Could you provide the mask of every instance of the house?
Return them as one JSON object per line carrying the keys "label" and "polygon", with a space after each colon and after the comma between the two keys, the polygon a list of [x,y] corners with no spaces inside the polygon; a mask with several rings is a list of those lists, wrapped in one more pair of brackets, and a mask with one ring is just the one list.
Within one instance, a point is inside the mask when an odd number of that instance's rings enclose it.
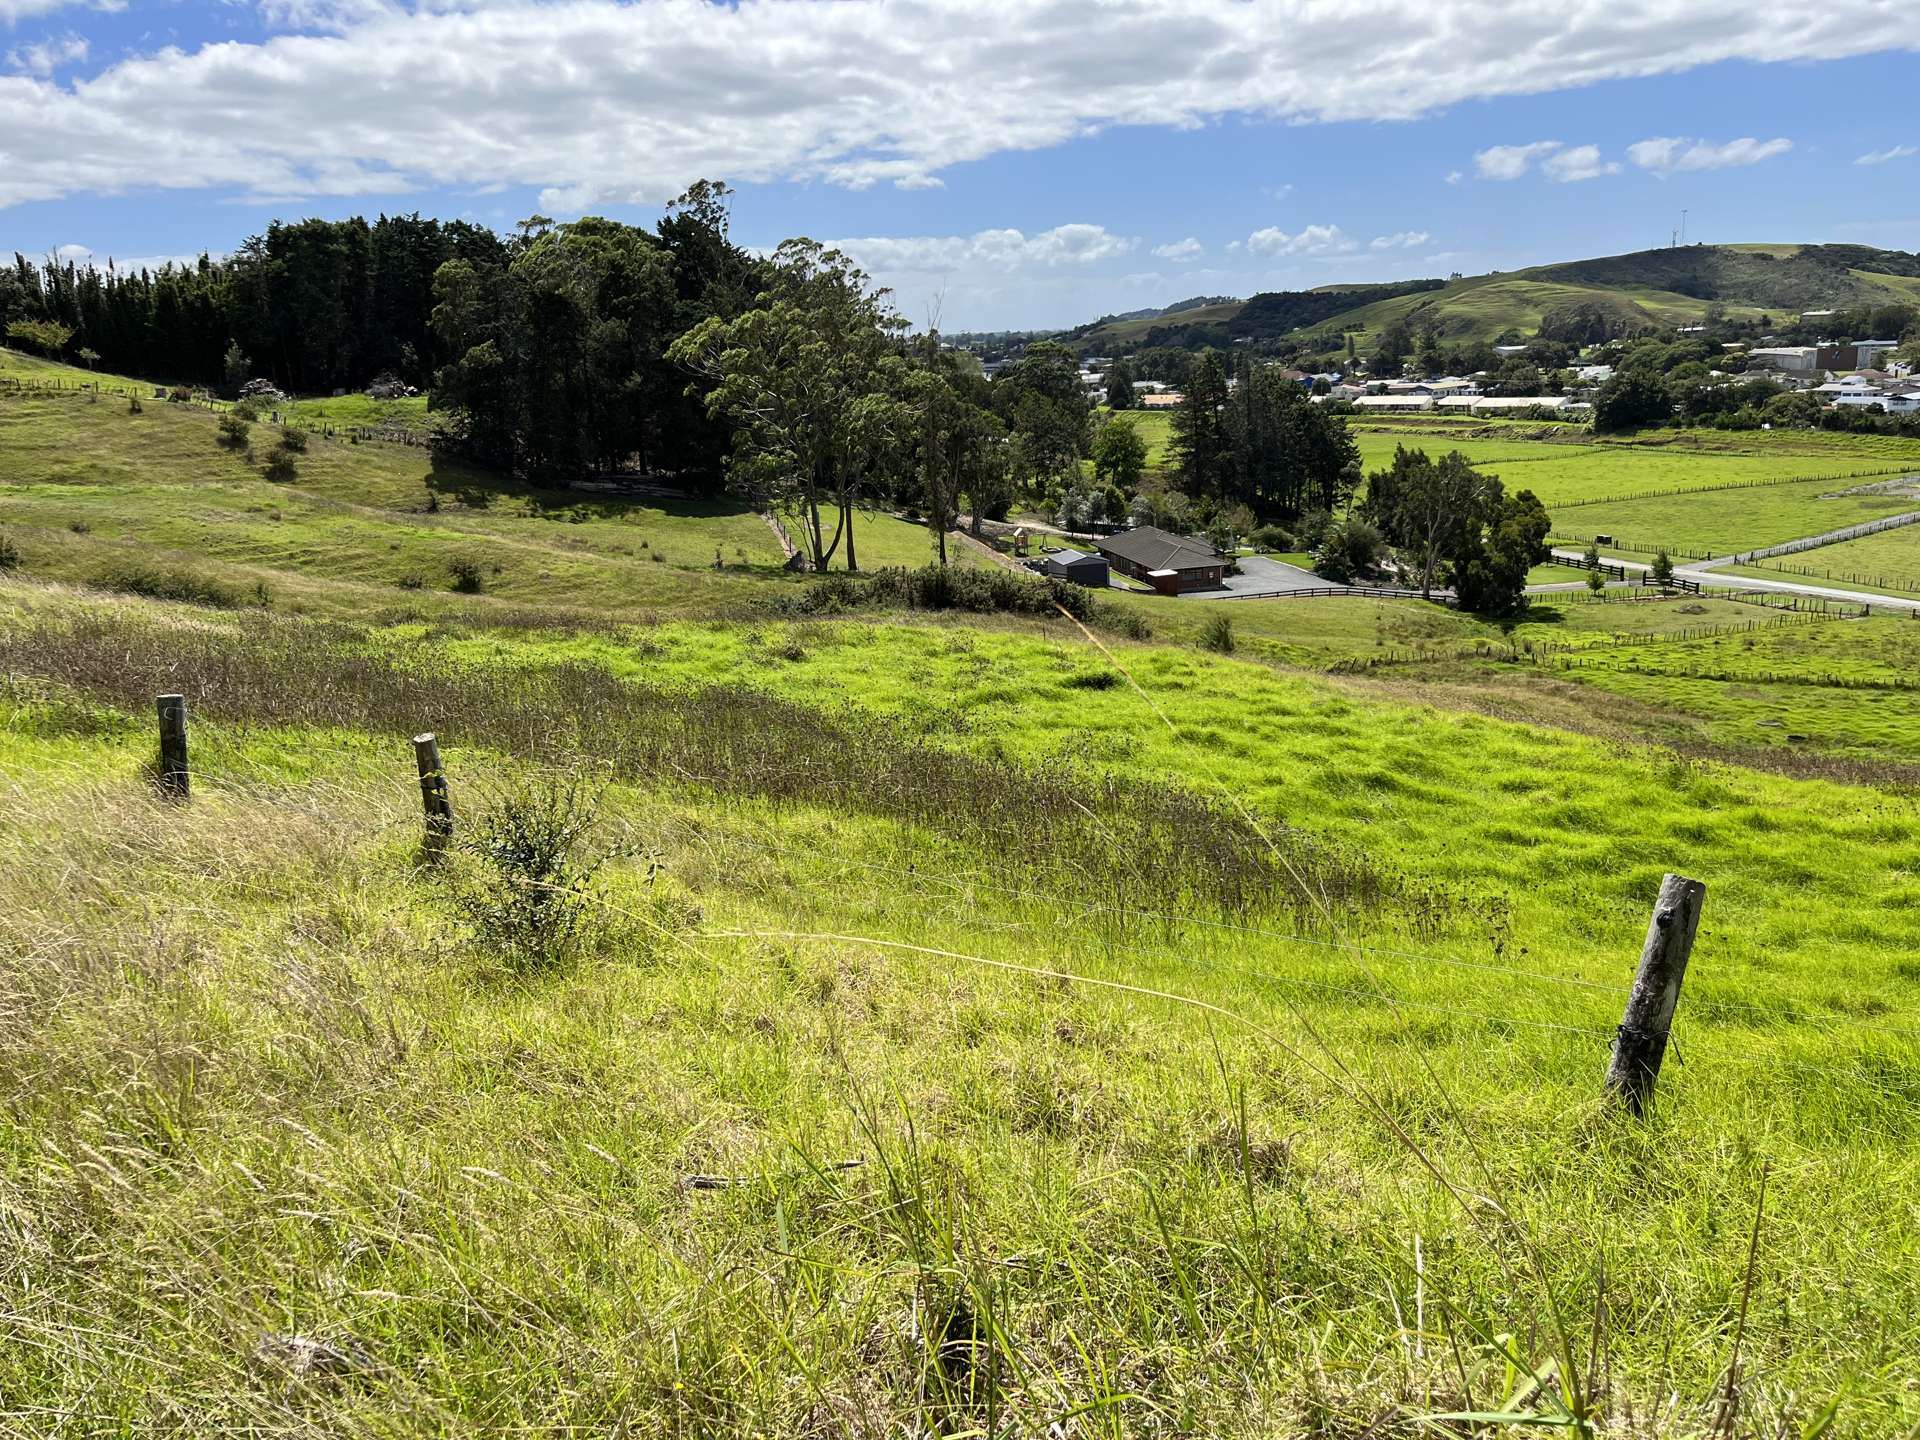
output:
{"label": "house", "polygon": [[1183,393],[1168,391],[1158,393],[1136,394],[1141,409],[1174,409],[1179,407],[1184,399]]}
{"label": "house", "polygon": [[1073,549],[1062,549],[1047,553],[1040,562],[1040,572],[1048,577],[1091,588],[1104,589],[1108,586],[1108,563],[1101,555],[1088,553]]}
{"label": "house", "polygon": [[1572,403],[1564,396],[1524,396],[1520,397],[1479,397],[1471,403],[1471,413],[1475,415],[1494,414],[1538,409],[1559,411],[1569,408]]}
{"label": "house", "polygon": [[1429,394],[1395,395],[1364,395],[1353,398],[1351,403],[1356,409],[1388,411],[1423,411],[1433,409],[1434,397]]}
{"label": "house", "polygon": [[1145,581],[1162,594],[1175,595],[1197,590],[1222,588],[1226,562],[1213,546],[1202,540],[1182,536],[1148,525],[1112,535],[1098,544],[1099,553],[1115,571]]}

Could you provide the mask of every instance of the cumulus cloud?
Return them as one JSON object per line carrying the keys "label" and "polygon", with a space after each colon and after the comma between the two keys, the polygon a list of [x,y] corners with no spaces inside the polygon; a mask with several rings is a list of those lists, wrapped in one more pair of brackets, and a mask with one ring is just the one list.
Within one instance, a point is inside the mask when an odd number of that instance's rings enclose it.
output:
{"label": "cumulus cloud", "polygon": [[1598,146],[1584,145],[1559,151],[1547,157],[1542,163],[1542,170],[1551,179],[1562,182],[1576,182],[1619,173],[1622,167],[1618,162],[1604,161]]}
{"label": "cumulus cloud", "polygon": [[123,273],[135,273],[142,270],[157,271],[169,265],[180,267],[198,266],[200,254],[186,255],[114,256],[101,253],[93,247],[77,243],[68,243],[56,247],[53,254],[56,259],[84,268],[104,270],[110,266]]}
{"label": "cumulus cloud", "polygon": [[830,242],[882,278],[892,274],[935,274],[978,269],[1007,272],[1028,268],[1087,264],[1124,255],[1133,249],[1134,241],[1093,224],[1071,223],[1028,236],[1016,228],[984,230],[970,236],[860,237]]}
{"label": "cumulus cloud", "polygon": [[1204,250],[1202,243],[1192,236],[1156,247],[1152,252],[1156,257],[1176,261],[1188,261],[1200,256]]}
{"label": "cumulus cloud", "polygon": [[1385,251],[1394,249],[1413,248],[1426,245],[1431,237],[1428,231],[1403,231],[1391,234],[1378,236],[1371,240],[1369,248],[1374,251]]}
{"label": "cumulus cloud", "polygon": [[70,32],[29,45],[16,47],[7,53],[8,68],[41,76],[51,75],[56,69],[85,59],[90,51],[89,42],[82,36]]}
{"label": "cumulus cloud", "polygon": [[1681,137],[1656,137],[1629,145],[1627,153],[1634,164],[1664,178],[1674,173],[1704,171],[1752,165],[1788,152],[1793,148],[1791,140],[1783,138],[1761,141],[1752,137],[1744,137],[1721,144]]}
{"label": "cumulus cloud", "polygon": [[1311,224],[1296,232],[1288,232],[1275,227],[1267,227],[1253,233],[1245,242],[1248,251],[1262,256],[1279,257],[1346,253],[1356,249],[1355,243],[1345,235],[1337,225]]}
{"label": "cumulus cloud", "polygon": [[[1364,28],[1336,8],[1303,10],[1289,0],[1111,0],[1090,29],[1084,5],[1061,0],[776,0],[535,3],[517,0],[274,0],[273,17],[297,33],[133,56],[70,86],[27,75],[0,76],[0,205],[141,186],[244,188],[268,196],[350,192],[342,184],[527,185],[592,205],[673,195],[694,177],[921,185],[949,167],[1009,150],[1037,150],[1116,125],[1193,126],[1229,114],[1296,122],[1410,119],[1468,99],[1563,89],[1726,61],[1817,60],[1905,46],[1907,32],[1885,24],[1884,0],[1833,0],[1822,6],[1752,8],[1748,0],[1619,0],[1604,7],[1543,7],[1514,0],[1378,0]],[[52,12],[61,0],[0,0],[0,21]],[[1379,51],[1377,33],[1396,37],[1390,54]]]}
{"label": "cumulus cloud", "polygon": [[1912,145],[1897,145],[1886,149],[1867,153],[1857,157],[1855,165],[1870,166],[1912,157],[1920,153],[1920,147]]}
{"label": "cumulus cloud", "polygon": [[1504,181],[1519,179],[1527,173],[1535,161],[1553,153],[1560,148],[1560,141],[1546,140],[1523,145],[1496,145],[1478,152],[1474,156],[1476,172],[1482,179]]}

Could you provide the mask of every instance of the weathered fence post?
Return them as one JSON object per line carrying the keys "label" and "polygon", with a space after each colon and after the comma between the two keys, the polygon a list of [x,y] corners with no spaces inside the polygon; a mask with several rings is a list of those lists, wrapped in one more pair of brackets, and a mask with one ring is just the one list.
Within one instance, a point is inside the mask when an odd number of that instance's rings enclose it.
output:
{"label": "weathered fence post", "polygon": [[187,797],[190,785],[187,740],[187,711],[184,696],[179,694],[165,694],[157,697],[159,732],[158,783],[163,794],[180,798]]}
{"label": "weathered fence post", "polygon": [[1639,967],[1613,1047],[1605,1086],[1619,1096],[1636,1116],[1644,1113],[1657,1081],[1707,890],[1704,883],[1669,873],[1664,877],[1648,930]]}
{"label": "weathered fence post", "polygon": [[444,850],[453,832],[454,821],[447,781],[440,757],[436,735],[430,732],[413,737],[426,826],[425,849],[430,854],[438,854]]}

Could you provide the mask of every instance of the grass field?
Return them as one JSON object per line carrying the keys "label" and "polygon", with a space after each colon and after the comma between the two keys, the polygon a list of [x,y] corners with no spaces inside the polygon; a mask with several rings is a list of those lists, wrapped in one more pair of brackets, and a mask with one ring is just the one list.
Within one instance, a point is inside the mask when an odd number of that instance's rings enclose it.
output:
{"label": "grass field", "polygon": [[1615,537],[1614,550],[1647,552],[1664,545],[1722,555],[1810,536],[1917,508],[1915,494],[1896,491],[1838,495],[1830,482],[1810,481],[1746,489],[1658,497],[1576,507],[1556,517],[1555,535],[1579,541],[1603,532]]}
{"label": "grass field", "polygon": [[[538,492],[405,446],[313,442],[289,485],[217,445],[205,411],[66,395],[0,396],[0,522],[23,561],[0,585],[0,1207],[10,1240],[0,1324],[0,1428],[78,1433],[1156,1436],[1469,1434],[1441,1412],[1591,1407],[1595,1435],[1708,1440],[1742,1311],[1738,1440],[1829,1434],[1909,1436],[1920,1422],[1907,1356],[1920,1351],[1920,709],[1920,621],[1810,617],[1720,598],[1556,600],[1502,625],[1415,600],[1190,601],[1111,595],[1152,639],[1096,639],[1061,618],[901,614],[782,619],[765,603],[800,591],[765,520],[741,508]],[[1710,887],[1656,1111],[1642,1124],[1604,1103],[1599,1082],[1663,873]],[[1783,486],[1629,503],[1675,527],[1742,538],[1859,504]],[[152,786],[154,695],[178,690],[192,710],[192,798],[163,801]],[[457,820],[449,853],[423,852],[412,735],[440,736]],[[143,568],[228,587],[225,607],[111,593],[103,580]],[[858,520],[862,565],[922,563],[927,530],[880,514]],[[571,816],[582,872],[535,863]],[[1679,452],[1623,446],[1619,463],[1661,471]],[[1552,1361],[1566,1378],[1535,1398],[1520,1378]],[[1712,464],[1787,456],[1708,449]]]}
{"label": "grass field", "polygon": [[[1754,571],[1772,578],[1804,578],[1823,585],[1837,580],[1902,591],[1908,586],[1920,586],[1920,526],[1902,526],[1854,539],[1757,563],[1765,569]],[[1909,509],[1920,509],[1920,498],[1909,497]]]}
{"label": "grass field", "polygon": [[[1085,685],[1111,662],[1076,638],[937,626],[675,624],[619,636],[519,641],[173,620],[144,603],[91,606],[25,595],[5,636],[8,905],[10,1044],[59,1061],[9,1072],[4,1154],[25,1248],[0,1393],[141,1425],[172,1409],[257,1426],[297,1395],[304,1426],[338,1432],[429,1414],[440,1431],[630,1426],[809,1434],[820,1421],[991,1427],[994,1413],[1103,1415],[1108,1434],[1272,1433],[1504,1399],[1502,1344],[1542,1359],[1540,1269],[1576,1328],[1606,1267],[1607,1413],[1671,1406],[1675,1432],[1711,1416],[1763,1164],[1773,1167],[1746,1400],[1755,1425],[1802,1425],[1838,1389],[1860,1433],[1895,1433],[1920,1416],[1892,1358],[1920,1341],[1911,1193],[1920,993],[1905,852],[1920,836],[1914,804],[1859,787],[1777,779],[1395,699],[1390,691],[1143,646],[1120,656],[1145,693]],[[442,732],[464,825],[486,813],[514,755],[560,755],[579,737],[601,758],[599,843],[650,858],[615,861],[597,890],[615,910],[560,967],[509,976],[452,902],[468,853],[438,883],[415,867],[408,732],[430,719]],[[1658,1123],[1646,1129],[1603,1113],[1596,1080],[1660,871],[1677,865],[1713,887]],[[192,687],[199,791],[187,807],[155,803],[143,782],[149,657],[169,655]],[[1241,903],[1215,909],[1191,865],[1150,869],[1139,846],[1208,823],[1241,837]],[[1247,803],[1328,895],[1345,941],[1295,898],[1233,808]],[[340,1380],[275,1381],[275,1336],[318,1336],[358,1368]],[[867,772],[879,742],[928,784],[967,787],[952,810]],[[1427,1163],[1504,1207],[1491,1230],[1426,1177]],[[1214,801],[1216,819],[1154,799],[1152,776]],[[1032,825],[1075,791],[1100,798],[1095,819]],[[992,969],[987,962],[1069,972],[1128,992]],[[1240,1019],[1140,993],[1188,995]]]}

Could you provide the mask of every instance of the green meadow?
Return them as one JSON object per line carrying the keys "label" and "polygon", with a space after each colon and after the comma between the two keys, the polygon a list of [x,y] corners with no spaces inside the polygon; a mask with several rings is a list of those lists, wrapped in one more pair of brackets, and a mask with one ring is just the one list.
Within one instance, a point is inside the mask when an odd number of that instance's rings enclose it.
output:
{"label": "green meadow", "polygon": [[[0,392],[0,528],[18,551],[0,591],[0,1077],[0,1210],[11,1238],[0,1326],[0,1415],[24,1433],[1240,1436],[1497,1435],[1507,1424],[1600,1437],[1910,1436],[1919,1425],[1920,1142],[1920,621],[1810,613],[1721,596],[1555,595],[1502,624],[1423,602],[1348,598],[1197,603],[1113,592],[1092,619],[841,607],[791,573],[767,519],[735,503],[530,489],[422,448],[314,437],[283,484],[260,473],[272,426],[230,451],[205,410],[122,396]],[[1496,429],[1460,439],[1509,482],[1654,489],[1747,466],[1881,467],[1873,447],[1574,445]],[[1847,523],[1912,497],[1824,498],[1824,481],[1570,508],[1560,528],[1730,549]],[[1631,1118],[1600,1085],[1663,874],[1704,880],[1707,902],[1653,1111]],[[155,785],[154,695],[187,696],[192,793],[169,799]],[[877,509],[856,521],[862,566],[925,564],[928,529]],[[411,738],[437,735],[455,814],[449,842],[429,843]]]}

